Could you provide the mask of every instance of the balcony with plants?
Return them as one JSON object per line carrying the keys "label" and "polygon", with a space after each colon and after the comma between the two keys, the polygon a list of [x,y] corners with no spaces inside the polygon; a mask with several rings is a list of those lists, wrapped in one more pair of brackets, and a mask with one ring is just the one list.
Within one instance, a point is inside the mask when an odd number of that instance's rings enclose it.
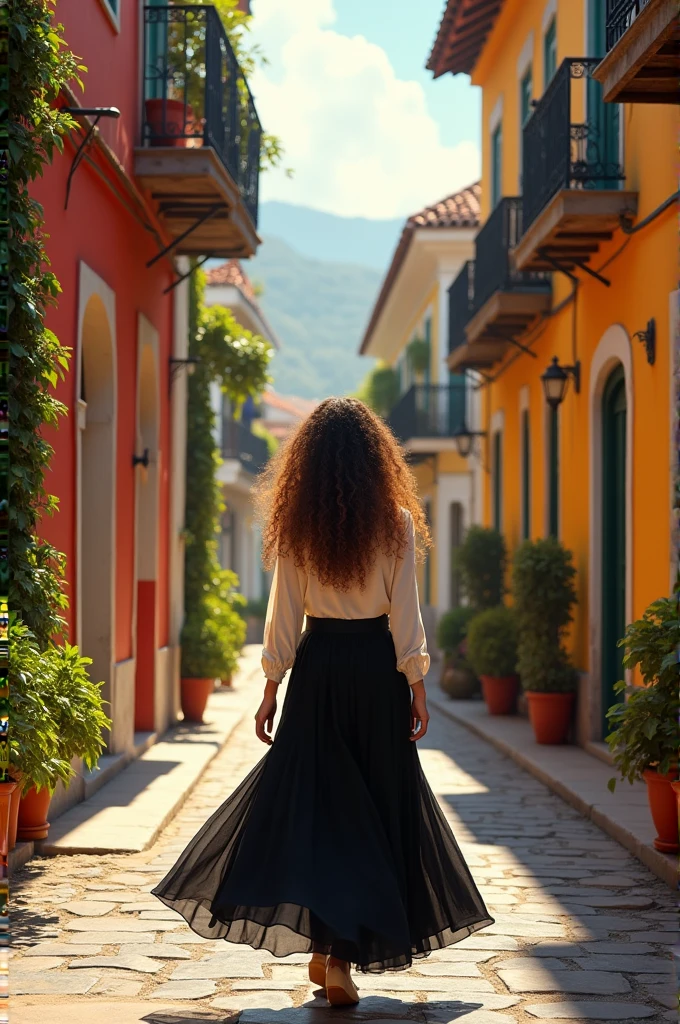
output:
{"label": "balcony with plants", "polygon": [[678,23],[678,5],[676,0],[607,0],[606,55],[594,72],[594,77],[602,84],[605,103],[680,103],[680,29]]}
{"label": "balcony with plants", "polygon": [[620,147],[619,113],[617,107],[603,103],[601,85],[592,75],[599,62],[598,58],[566,58],[561,65],[523,130],[523,231],[513,254],[514,266],[519,270],[549,271],[557,269],[571,274],[577,267],[604,280],[589,264],[604,242],[609,241],[623,220],[636,216],[637,192],[626,191]]}
{"label": "balcony with plants", "polygon": [[157,213],[172,240],[172,253],[192,256],[245,257],[253,255],[257,246],[258,187],[262,138],[262,130],[248,83],[235,55],[217,10],[211,5],[172,5],[144,7],[143,80],[140,145],[135,152],[135,174],[156,204]]}
{"label": "balcony with plants", "polygon": [[[464,325],[464,339],[451,351],[449,369],[487,367],[500,360],[510,345],[519,346],[521,338],[541,315],[549,309],[551,301],[551,279],[549,273],[517,270],[513,265],[512,252],[522,234],[522,197],[503,197],[496,206],[477,236],[472,299],[468,294],[467,319]],[[462,271],[460,310],[453,309],[457,317],[463,312],[465,281]],[[450,293],[455,298],[455,281]]]}

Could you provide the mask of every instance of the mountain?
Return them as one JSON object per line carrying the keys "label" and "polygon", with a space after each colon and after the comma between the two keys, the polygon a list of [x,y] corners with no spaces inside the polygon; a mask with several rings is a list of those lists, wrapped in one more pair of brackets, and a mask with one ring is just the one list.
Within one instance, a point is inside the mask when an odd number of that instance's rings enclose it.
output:
{"label": "mountain", "polygon": [[345,263],[355,263],[359,254],[362,264],[384,273],[389,263],[406,218],[377,220],[343,217],[302,206],[276,201],[260,203],[259,214],[259,231],[261,235],[274,236],[282,239],[300,254],[315,259]]}
{"label": "mountain", "polygon": [[[271,367],[277,392],[311,398],[348,394],[354,390],[373,364],[372,360],[358,356],[357,351],[383,275],[382,271],[354,263],[323,261],[300,254],[281,238],[262,235],[263,241],[256,256],[244,266],[252,282],[263,287],[258,301],[280,339],[282,348],[275,356]],[[364,254],[358,245],[353,252]]]}

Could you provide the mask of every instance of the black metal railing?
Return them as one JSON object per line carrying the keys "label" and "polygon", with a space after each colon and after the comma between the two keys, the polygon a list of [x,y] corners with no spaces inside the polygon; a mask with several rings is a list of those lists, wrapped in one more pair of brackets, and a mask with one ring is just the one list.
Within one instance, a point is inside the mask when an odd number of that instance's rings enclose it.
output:
{"label": "black metal railing", "polygon": [[523,233],[522,220],[522,197],[503,197],[497,205],[476,237],[473,314],[477,312],[493,294],[499,291],[550,291],[550,275],[544,272],[520,271],[513,269],[509,251],[517,244]]}
{"label": "black metal railing", "polygon": [[[592,71],[600,62],[598,58],[567,58],[563,62],[523,130],[523,215],[525,232],[555,194],[561,189],[610,189],[619,187],[624,178],[618,150],[618,134],[609,129],[617,112],[601,102],[601,85],[592,78]],[[584,100],[588,113],[584,122],[572,123],[572,91],[575,81],[585,88]]]}
{"label": "black metal railing", "polygon": [[461,376],[460,380],[446,384],[415,384],[398,400],[387,419],[388,424],[396,436],[402,441],[418,438],[448,438],[462,428],[465,422],[466,396],[466,380]]}
{"label": "black metal railing", "polygon": [[625,33],[639,15],[644,7],[646,7],[650,0],[607,0],[606,25],[606,45],[608,51],[612,49]]}
{"label": "black metal railing", "polygon": [[448,290],[449,306],[449,354],[466,342],[465,327],[471,318],[474,298],[475,266],[475,261],[467,261]]}
{"label": "black metal railing", "polygon": [[223,423],[222,459],[236,459],[241,463],[242,467],[251,473],[256,474],[262,470],[268,461],[269,453],[268,445],[264,439],[254,434],[240,421],[231,420]]}
{"label": "black metal railing", "polygon": [[247,81],[234,53],[217,11],[210,5],[174,5],[170,6],[145,6],[144,11],[144,78],[142,124],[143,145],[194,148],[208,145],[216,151],[237,186],[253,224],[257,224],[259,171],[262,129]]}

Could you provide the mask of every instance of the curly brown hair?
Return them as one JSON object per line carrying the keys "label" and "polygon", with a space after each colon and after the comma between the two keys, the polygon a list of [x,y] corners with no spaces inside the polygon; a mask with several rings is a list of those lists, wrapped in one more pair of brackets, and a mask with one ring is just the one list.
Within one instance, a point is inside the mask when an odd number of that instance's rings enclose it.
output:
{"label": "curly brown hair", "polygon": [[405,544],[403,508],[410,512],[421,551],[430,544],[429,528],[418,496],[416,481],[406,462],[402,448],[384,422],[361,401],[351,398],[326,398],[286,440],[269,463],[256,488],[256,500],[263,531],[263,562],[270,569],[279,555],[290,556],[318,578],[320,584],[344,591],[353,586],[363,587],[378,551],[399,557]]}

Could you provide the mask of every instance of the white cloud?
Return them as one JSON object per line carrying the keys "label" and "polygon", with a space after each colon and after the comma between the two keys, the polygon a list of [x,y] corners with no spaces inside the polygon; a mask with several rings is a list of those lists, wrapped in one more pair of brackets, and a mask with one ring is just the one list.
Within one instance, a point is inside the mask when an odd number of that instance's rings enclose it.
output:
{"label": "white cloud", "polygon": [[472,141],[449,147],[442,144],[438,126],[428,112],[424,92],[419,82],[398,80],[385,51],[361,36],[347,37],[332,30],[335,14],[332,0],[258,0],[254,7],[253,34],[271,62],[269,66],[256,72],[252,84],[260,117],[267,130],[280,136],[286,149],[284,164],[294,169],[294,178],[288,179],[282,169],[266,171],[261,180],[262,198],[299,203],[346,216],[391,217],[404,216],[472,182],[479,174],[480,159],[477,146]]}

